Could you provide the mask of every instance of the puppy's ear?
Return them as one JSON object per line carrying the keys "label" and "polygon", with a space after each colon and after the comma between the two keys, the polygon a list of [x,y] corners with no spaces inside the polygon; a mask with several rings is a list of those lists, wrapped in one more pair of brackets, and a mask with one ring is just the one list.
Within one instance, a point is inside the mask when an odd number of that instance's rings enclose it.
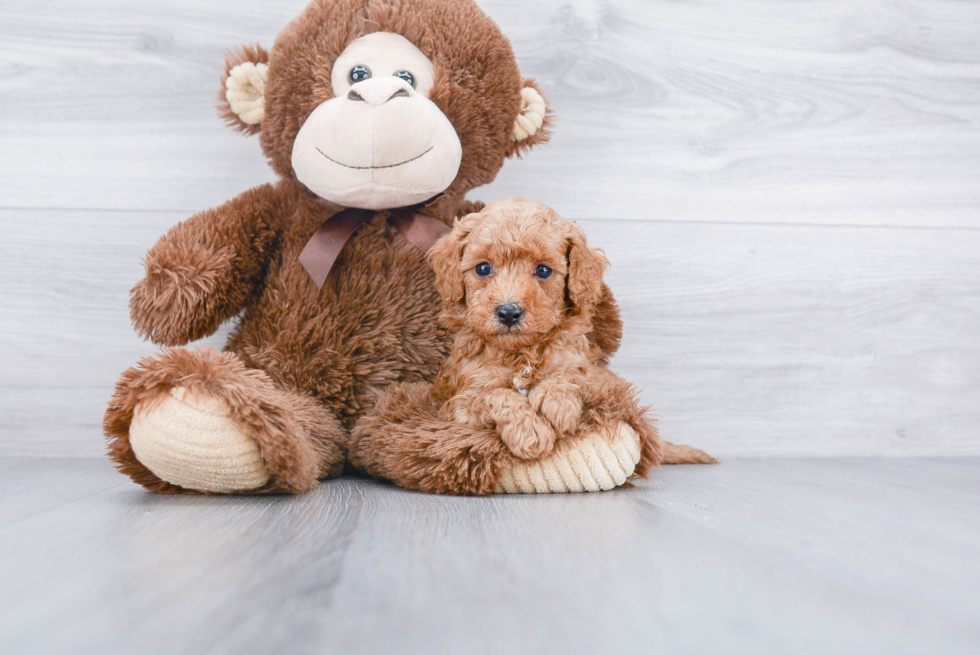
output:
{"label": "puppy's ear", "polygon": [[265,88],[268,71],[269,53],[259,45],[245,45],[232,52],[227,53],[224,71],[221,80],[222,86],[218,96],[220,115],[228,125],[248,135],[254,135],[260,131],[265,109]]}
{"label": "puppy's ear", "polygon": [[569,267],[566,284],[570,301],[579,309],[592,308],[600,302],[603,293],[602,286],[603,273],[608,264],[607,260],[600,250],[588,247],[586,241],[584,233],[578,225],[571,222],[567,239],[569,245],[568,256]]}
{"label": "puppy's ear", "polygon": [[474,212],[456,220],[452,230],[440,238],[428,252],[428,260],[436,275],[436,287],[444,304],[449,305],[462,302],[465,290],[463,280],[463,273],[460,267],[466,238],[481,215]]}

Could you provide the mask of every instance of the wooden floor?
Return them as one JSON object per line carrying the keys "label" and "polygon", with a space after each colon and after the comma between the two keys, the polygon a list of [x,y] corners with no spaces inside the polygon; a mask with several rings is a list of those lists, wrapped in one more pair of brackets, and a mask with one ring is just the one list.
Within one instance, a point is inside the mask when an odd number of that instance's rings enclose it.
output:
{"label": "wooden floor", "polygon": [[976,653],[980,648],[980,459],[734,459],[712,467],[666,467],[635,487],[600,494],[538,497],[449,498],[409,493],[376,481],[341,478],[300,497],[167,497],[149,494],[116,474],[104,460],[0,458],[0,652],[7,653],[402,653]]}

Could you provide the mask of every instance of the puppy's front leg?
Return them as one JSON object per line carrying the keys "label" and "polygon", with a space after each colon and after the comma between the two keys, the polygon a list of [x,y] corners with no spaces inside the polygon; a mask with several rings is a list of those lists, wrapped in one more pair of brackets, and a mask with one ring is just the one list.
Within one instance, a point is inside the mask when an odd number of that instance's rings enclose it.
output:
{"label": "puppy's front leg", "polygon": [[514,390],[506,389],[492,389],[477,397],[471,411],[484,417],[488,423],[493,424],[501,438],[514,455],[523,459],[534,459],[548,452],[553,448],[556,437],[554,428],[533,409],[526,398]]}
{"label": "puppy's front leg", "polygon": [[583,399],[582,386],[572,376],[553,376],[543,380],[531,390],[528,396],[528,400],[533,410],[541,415],[552,425],[559,436],[567,436],[575,433],[579,426],[583,411]]}

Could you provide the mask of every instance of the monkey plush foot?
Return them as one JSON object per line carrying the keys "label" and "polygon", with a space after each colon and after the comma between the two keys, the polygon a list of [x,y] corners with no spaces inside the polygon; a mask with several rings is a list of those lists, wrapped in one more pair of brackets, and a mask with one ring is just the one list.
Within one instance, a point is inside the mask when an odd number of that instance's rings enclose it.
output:
{"label": "monkey plush foot", "polygon": [[249,433],[249,427],[232,417],[230,406],[219,398],[177,386],[149,408],[138,407],[130,427],[129,438],[133,451],[140,462],[161,480],[191,490],[221,493],[258,489],[268,483],[270,476],[263,461],[258,443]]}
{"label": "monkey plush foot", "polygon": [[118,468],[147,489],[162,493],[300,493],[314,488],[319,480],[341,474],[347,436],[341,424],[330,411],[305,394],[276,384],[264,371],[248,369],[236,355],[207,349],[196,351],[173,347],[123,373],[103,421],[110,455]]}
{"label": "monkey plush foot", "polygon": [[350,444],[350,461],[356,467],[372,475],[388,479],[403,487],[427,492],[460,495],[502,493],[557,493],[607,490],[622,485],[632,476],[644,476],[659,463],[662,453],[656,427],[628,393],[614,394],[620,402],[606,401],[604,407],[589,407],[590,423],[581,433],[558,440],[550,454],[533,461],[520,460],[512,455],[495,430],[475,428],[439,417],[440,406],[431,393],[431,385],[423,383],[395,383],[382,392],[375,406],[355,426]]}
{"label": "monkey plush foot", "polygon": [[623,484],[634,472],[641,458],[640,436],[629,424],[620,421],[593,431],[560,440],[551,455],[530,462],[514,460],[510,466],[502,469],[496,493],[553,493],[609,490]]}

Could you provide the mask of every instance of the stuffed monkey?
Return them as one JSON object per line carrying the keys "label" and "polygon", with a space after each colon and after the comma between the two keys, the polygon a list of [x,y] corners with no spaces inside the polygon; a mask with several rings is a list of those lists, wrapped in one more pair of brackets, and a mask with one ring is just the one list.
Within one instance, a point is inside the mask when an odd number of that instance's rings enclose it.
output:
{"label": "stuffed monkey", "polygon": [[[547,140],[551,115],[534,81],[521,78],[510,43],[472,0],[314,0],[277,38],[271,51],[247,46],[228,56],[220,99],[222,115],[232,127],[256,135],[279,181],[252,189],[216,208],[204,211],[173,227],[145,256],[146,277],[131,290],[131,317],[138,334],[166,348],[123,373],[103,420],[109,451],[119,470],[150,490],[167,493],[300,493],[341,472],[350,455],[350,433],[388,384],[431,381],[449,351],[450,339],[437,320],[441,305],[424,252],[455,218],[483,206],[464,200],[467,191],[492,181],[505,160]],[[405,486],[459,493],[485,493],[497,487],[508,458],[444,442],[439,450],[426,443],[390,445],[378,434],[352,457],[361,468],[377,471],[376,462],[394,456],[410,458],[415,465]],[[592,337],[609,355],[617,348],[622,324],[607,288]],[[181,347],[211,333],[233,316],[238,322],[222,353]]]}

